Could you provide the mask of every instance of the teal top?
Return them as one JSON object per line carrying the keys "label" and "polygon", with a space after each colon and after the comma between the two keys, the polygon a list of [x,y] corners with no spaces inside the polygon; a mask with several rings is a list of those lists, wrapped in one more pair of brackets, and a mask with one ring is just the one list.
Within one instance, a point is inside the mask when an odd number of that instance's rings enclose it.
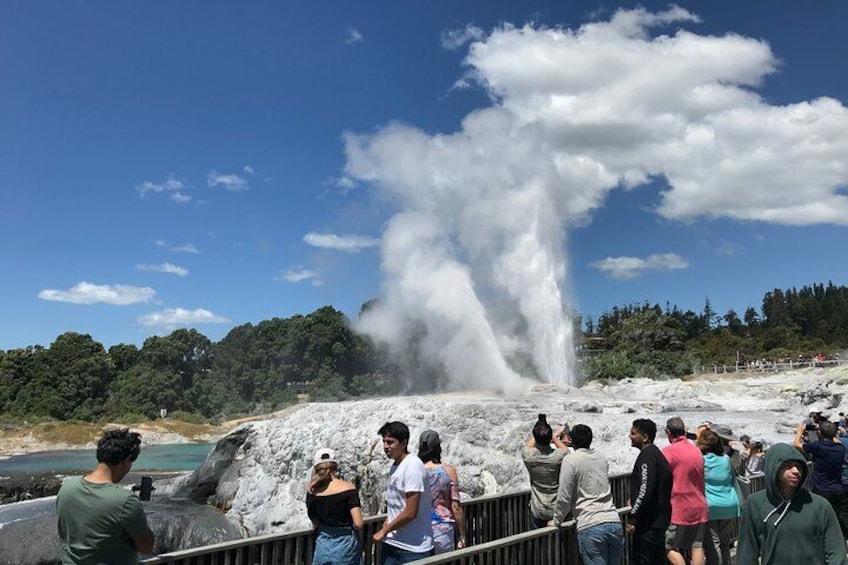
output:
{"label": "teal top", "polygon": [[709,512],[709,520],[715,520],[732,519],[740,516],[740,502],[735,487],[735,480],[730,459],[725,455],[720,456],[712,453],[704,454],[705,474],[705,491]]}

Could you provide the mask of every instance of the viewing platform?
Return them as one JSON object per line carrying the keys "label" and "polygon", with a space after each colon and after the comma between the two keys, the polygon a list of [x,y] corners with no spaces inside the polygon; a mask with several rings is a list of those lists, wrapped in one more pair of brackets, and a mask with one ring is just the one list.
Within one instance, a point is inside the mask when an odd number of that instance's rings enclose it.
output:
{"label": "viewing platform", "polygon": [[[573,519],[561,527],[548,527],[531,530],[529,522],[529,490],[481,497],[463,502],[469,547],[415,562],[423,565],[579,565],[576,529]],[[283,534],[267,535],[159,555],[139,562],[145,565],[310,565],[314,548],[312,530],[302,530]],[[372,536],[382,525],[386,515],[376,515],[366,519],[362,533],[364,553],[364,565],[378,564],[380,547],[372,542]],[[623,524],[630,509],[628,505],[630,473],[609,475],[613,498]],[[766,488],[763,475],[750,478],[751,493]],[[628,534],[622,564],[628,565],[631,539]]]}

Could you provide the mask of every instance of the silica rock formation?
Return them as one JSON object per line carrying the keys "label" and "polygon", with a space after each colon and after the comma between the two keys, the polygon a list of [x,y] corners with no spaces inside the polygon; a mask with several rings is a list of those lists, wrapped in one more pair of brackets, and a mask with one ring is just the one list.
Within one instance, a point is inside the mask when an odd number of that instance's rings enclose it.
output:
{"label": "silica rock formation", "polygon": [[[545,413],[552,425],[584,423],[594,428],[594,447],[608,456],[612,472],[629,472],[637,452],[629,447],[628,433],[633,418],[652,417],[661,430],[667,418],[679,414],[692,429],[705,420],[730,425],[736,433],[763,437],[769,442],[793,440],[786,432],[806,415],[808,403],[818,402],[835,414],[848,385],[848,368],[831,371],[807,370],[782,375],[699,379],[694,381],[631,379],[605,386],[595,382],[578,389],[541,384],[528,392],[506,398],[473,393],[374,399],[335,403],[316,403],[299,406],[282,418],[245,424],[224,438],[223,442],[210,456],[211,464],[203,466],[176,488],[195,501],[204,498],[226,512],[249,536],[309,528],[305,507],[305,488],[310,476],[312,455],[320,446],[335,449],[343,476],[358,485],[365,514],[375,514],[383,510],[383,491],[389,465],[376,432],[385,421],[401,420],[411,427],[410,450],[416,451],[418,435],[427,428],[437,430],[443,438],[443,462],[457,466],[463,498],[527,489],[528,478],[518,452],[528,437],[539,413]],[[662,447],[667,443],[661,431],[656,441]]]}

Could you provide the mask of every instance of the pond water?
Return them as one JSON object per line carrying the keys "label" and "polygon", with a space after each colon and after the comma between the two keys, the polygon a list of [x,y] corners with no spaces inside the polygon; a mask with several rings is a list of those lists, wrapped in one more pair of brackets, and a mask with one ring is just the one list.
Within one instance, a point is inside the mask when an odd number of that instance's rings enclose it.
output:
{"label": "pond water", "polygon": [[[93,469],[97,462],[95,450],[62,450],[60,451],[48,451],[14,456],[0,460],[0,476],[11,476],[34,473],[77,473]],[[132,467],[133,472],[150,471],[190,471],[196,469],[204,460],[213,447],[213,443],[199,444],[182,444],[144,446],[139,457]]]}

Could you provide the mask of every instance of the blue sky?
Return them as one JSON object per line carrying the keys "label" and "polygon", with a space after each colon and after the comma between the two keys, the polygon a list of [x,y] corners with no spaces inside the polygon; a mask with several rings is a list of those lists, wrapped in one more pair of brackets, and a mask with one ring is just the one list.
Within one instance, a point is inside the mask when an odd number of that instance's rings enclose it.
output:
{"label": "blue sky", "polygon": [[[217,341],[235,325],[309,312],[328,303],[355,317],[362,302],[390,291],[411,272],[380,268],[392,255],[378,246],[397,212],[451,210],[451,200],[430,208],[421,195],[442,185],[432,178],[417,186],[414,179],[440,169],[415,171],[416,153],[406,145],[396,147],[408,159],[402,172],[378,149],[420,135],[428,144],[466,132],[465,117],[493,107],[520,121],[538,110],[538,124],[550,124],[550,107],[534,106],[549,74],[536,59],[523,64],[517,54],[557,48],[543,37],[545,28],[574,31],[591,22],[610,23],[617,6],[595,2],[469,1],[461,2],[188,2],[168,3],[9,1],[0,6],[0,230],[4,260],[0,264],[0,350],[50,342],[63,331],[87,332],[103,344],[141,343],[146,337],[188,325]],[[756,306],[767,289],[828,281],[848,285],[845,256],[848,78],[841,62],[848,53],[843,29],[848,5],[836,2],[802,8],[788,2],[684,3],[673,14],[664,3],[647,3],[635,31],[601,26],[622,50],[595,62],[588,57],[565,64],[575,73],[556,95],[581,116],[603,108],[607,91],[618,133],[635,124],[661,124],[670,111],[655,100],[693,85],[687,62],[667,79],[663,63],[636,78],[650,82],[654,99],[628,82],[595,91],[594,98],[574,90],[641,46],[658,46],[655,37],[684,30],[699,37],[720,38],[712,56],[727,63],[731,80],[715,70],[719,83],[739,81],[731,100],[705,118],[717,139],[734,136],[724,149],[759,144],[753,128],[740,133],[734,124],[776,115],[761,131],[764,145],[785,134],[786,142],[740,156],[741,164],[666,148],[644,151],[638,142],[618,152],[605,149],[622,140],[603,140],[586,152],[619,185],[569,191],[554,208],[562,223],[550,228],[559,259],[551,261],[567,304],[593,318],[614,305],[649,300],[699,310],[708,296],[718,312]],[[440,230],[458,262],[485,261],[483,236],[462,240],[463,221]],[[570,149],[601,133],[600,121],[578,124],[569,118]],[[636,108],[631,125],[618,121],[622,109]],[[684,112],[689,129],[703,124],[691,109]],[[687,171],[715,167],[717,180]],[[625,190],[625,177],[648,175]],[[816,158],[828,172],[816,179]],[[494,283],[472,277],[480,290]]]}

